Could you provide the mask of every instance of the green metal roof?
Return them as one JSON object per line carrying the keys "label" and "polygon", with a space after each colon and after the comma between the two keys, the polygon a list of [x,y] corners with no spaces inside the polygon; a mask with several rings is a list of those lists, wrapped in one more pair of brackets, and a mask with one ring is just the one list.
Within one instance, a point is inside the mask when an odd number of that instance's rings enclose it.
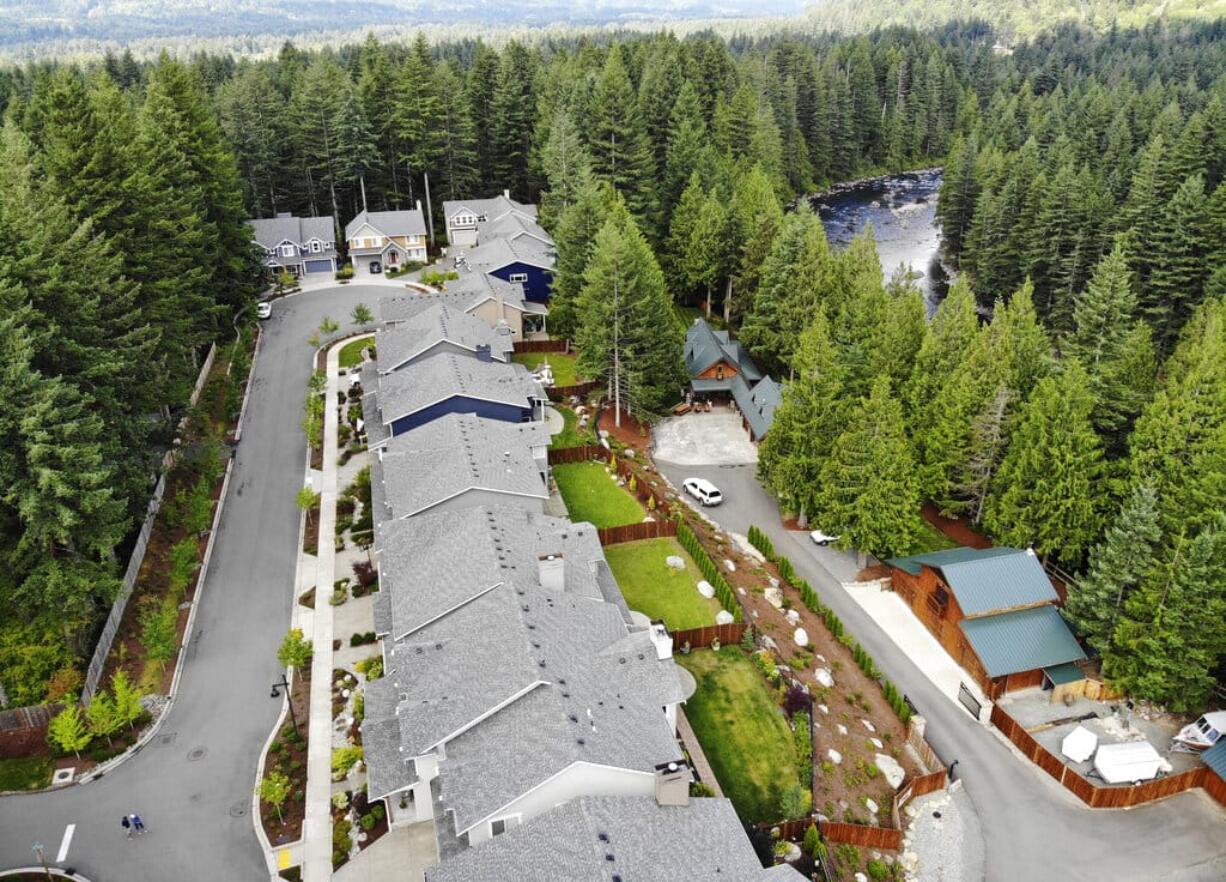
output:
{"label": "green metal roof", "polygon": [[1201,754],[1202,759],[1208,767],[1224,780],[1226,780],[1226,737],[1221,737],[1217,743]]}
{"label": "green metal roof", "polygon": [[994,678],[1009,674],[1041,668],[1050,668],[1087,657],[1054,606],[1041,607],[963,620],[959,624],[990,677]]}
{"label": "green metal roof", "polygon": [[1041,603],[1058,602],[1058,596],[1033,551],[1002,547],[984,549],[959,548],[887,560],[888,564],[915,575],[919,575],[921,564],[938,570],[958,601],[964,615],[969,617]]}
{"label": "green metal roof", "polygon": [[1080,681],[1086,679],[1085,675],[1076,664],[1071,662],[1050,667],[1044,669],[1044,673],[1053,684],[1057,686]]}

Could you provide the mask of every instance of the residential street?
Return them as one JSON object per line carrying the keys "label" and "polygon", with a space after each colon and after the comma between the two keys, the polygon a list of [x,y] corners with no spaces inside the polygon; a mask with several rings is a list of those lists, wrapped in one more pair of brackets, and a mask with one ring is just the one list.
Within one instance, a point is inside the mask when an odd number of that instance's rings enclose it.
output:
{"label": "residential street", "polygon": [[751,523],[762,528],[843,621],[885,672],[912,700],[928,721],[927,736],[945,762],[959,761],[956,771],[979,817],[985,862],[982,873],[968,872],[968,877],[998,882],[1031,882],[1035,880],[1102,880],[1106,882],[1220,882],[1226,874],[1226,813],[1199,789],[1158,803],[1125,811],[1089,810],[1042,772],[1012,752],[1008,745],[940,692],[842,588],[838,579],[850,580],[856,572],[854,556],[815,546],[804,533],[787,532],[780,524],[777,505],[756,480],[756,466],[688,466],[657,462],[660,471],[677,487],[686,477],[706,477],[724,492],[725,504],[704,512],[724,528],[744,535]]}
{"label": "residential street", "polygon": [[[353,304],[364,302],[374,309],[379,297],[391,293],[386,286],[351,286],[322,289],[274,302],[272,318],[266,322],[241,441],[176,700],[157,737],[143,751],[98,781],[49,794],[10,797],[0,800],[0,868],[32,864],[31,844],[39,840],[54,859],[70,823],[76,825],[64,866],[72,866],[96,882],[166,882],[171,879],[258,880],[269,878],[250,815],[255,770],[260,752],[282,705],[269,697],[270,685],[281,674],[274,652],[289,623],[299,521],[294,495],[301,485],[306,451],[300,426],[312,352],[306,341],[326,313],[347,327]],[[146,836],[127,841],[118,821],[131,811],[141,814],[149,828]]]}

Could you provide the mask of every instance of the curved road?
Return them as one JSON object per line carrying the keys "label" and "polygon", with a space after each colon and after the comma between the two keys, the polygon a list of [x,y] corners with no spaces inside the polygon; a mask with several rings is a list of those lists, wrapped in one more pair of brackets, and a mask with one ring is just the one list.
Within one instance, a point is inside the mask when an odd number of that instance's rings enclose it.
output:
{"label": "curved road", "polygon": [[[142,751],[99,780],[52,793],[0,798],[0,868],[32,864],[31,843],[43,842],[51,859],[56,857],[68,823],[77,825],[64,866],[72,866],[96,882],[165,882],[172,879],[224,880],[231,882],[269,878],[249,814],[257,759],[282,705],[269,697],[270,684],[281,674],[274,652],[290,621],[299,519],[294,497],[302,482],[306,452],[300,422],[312,355],[307,339],[326,313],[347,327],[352,306],[361,301],[374,308],[379,297],[396,292],[391,286],[348,285],[316,290],[275,302],[271,319],[264,322],[264,337],[254,373],[243,433],[175,702],[157,735]],[[149,829],[148,835],[127,842],[118,823],[123,814],[140,812]]]}
{"label": "curved road", "polygon": [[1090,810],[1035,766],[1013,753],[1007,743],[942,694],[847,593],[828,569],[847,569],[838,551],[814,547],[805,534],[787,531],[781,525],[777,504],[757,482],[754,466],[679,466],[657,460],[658,469],[676,486],[691,475],[709,479],[724,492],[725,504],[709,513],[723,528],[745,535],[751,523],[763,528],[778,550],[791,558],[797,569],[817,590],[886,673],[912,699],[928,722],[927,738],[945,762],[960,761],[956,771],[976,812],[983,848],[967,850],[984,855],[982,878],[992,882],[1221,882],[1226,879],[1226,812],[1199,789],[1156,803],[1127,810]]}

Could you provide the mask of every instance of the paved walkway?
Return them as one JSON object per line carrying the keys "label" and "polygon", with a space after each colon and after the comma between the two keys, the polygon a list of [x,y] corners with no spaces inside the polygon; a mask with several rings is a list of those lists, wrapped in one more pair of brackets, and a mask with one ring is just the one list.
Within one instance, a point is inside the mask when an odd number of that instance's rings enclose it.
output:
{"label": "paved walkway", "polygon": [[438,863],[438,845],[433,821],[394,828],[340,868],[333,877],[336,882],[423,882],[425,869]]}
{"label": "paved walkway", "polygon": [[[362,301],[373,307],[389,288],[354,284],[327,288],[278,301],[264,329],[260,355],[253,368],[251,395],[224,510],[220,519],[176,698],[158,735],[144,750],[99,780],[50,793],[0,798],[0,868],[28,865],[33,841],[41,841],[55,857],[71,823],[74,831],[61,866],[72,866],[97,882],[156,882],[184,878],[248,882],[270,878],[250,812],[258,758],[282,707],[269,697],[269,687],[282,673],[274,651],[291,620],[300,519],[294,496],[302,485],[305,444],[301,429],[303,399],[312,364],[307,339],[327,313],[346,321],[352,307]],[[149,835],[133,841],[124,840],[117,819],[136,810],[149,822]]]}
{"label": "paved walkway", "polygon": [[689,754],[694,771],[699,779],[713,790],[715,796],[723,797],[723,793],[719,783],[686,716],[682,707],[678,705],[677,712],[677,733],[684,746]]}
{"label": "paved walkway", "polygon": [[332,873],[331,763],[332,737],[331,679],[333,667],[333,608],[329,602],[335,577],[335,551],[334,534],[337,495],[338,423],[337,409],[339,354],[344,342],[336,344],[328,351],[324,417],[323,468],[317,488],[321,493],[315,604],[312,639],[314,650],[312,661],[305,821],[303,840],[303,882],[328,882]]}

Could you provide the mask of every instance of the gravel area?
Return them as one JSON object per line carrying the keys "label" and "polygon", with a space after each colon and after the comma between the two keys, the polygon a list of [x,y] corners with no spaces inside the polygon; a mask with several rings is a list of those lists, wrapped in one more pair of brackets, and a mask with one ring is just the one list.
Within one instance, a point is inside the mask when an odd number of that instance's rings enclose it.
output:
{"label": "gravel area", "polygon": [[901,861],[906,869],[908,882],[980,882],[984,877],[984,855],[982,837],[974,811],[964,790],[957,783],[952,790],[941,791],[919,798],[906,807],[905,813],[911,822],[904,839]]}

